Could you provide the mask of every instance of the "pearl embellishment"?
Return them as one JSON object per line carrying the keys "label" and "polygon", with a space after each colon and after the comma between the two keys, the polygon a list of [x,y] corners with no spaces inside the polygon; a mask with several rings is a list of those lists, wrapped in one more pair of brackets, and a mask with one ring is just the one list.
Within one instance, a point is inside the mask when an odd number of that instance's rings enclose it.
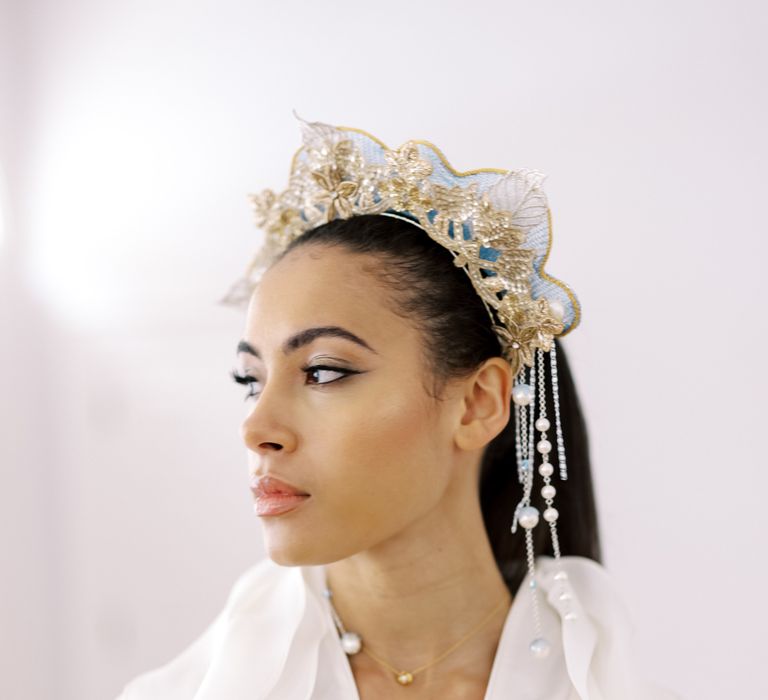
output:
{"label": "pearl embellishment", "polygon": [[554,507],[549,507],[543,512],[543,516],[546,521],[552,523],[556,521],[559,516],[559,512]]}
{"label": "pearl embellishment", "polygon": [[551,648],[549,643],[546,639],[538,638],[533,640],[529,646],[530,650],[536,658],[545,658],[549,653]]}
{"label": "pearl embellishment", "polygon": [[527,384],[518,384],[513,387],[512,394],[512,399],[514,403],[520,406],[525,406],[531,403],[533,396],[533,392],[531,386]]}
{"label": "pearl embellishment", "polygon": [[556,493],[555,487],[551,485],[545,485],[541,490],[541,494],[544,499],[547,500],[553,499]]}
{"label": "pearl embellishment", "polygon": [[552,464],[548,462],[545,462],[540,465],[538,472],[543,476],[546,477],[553,475],[553,468]]}
{"label": "pearl embellishment", "polygon": [[519,524],[526,530],[534,528],[539,523],[539,510],[532,506],[526,506],[520,510],[518,518]]}
{"label": "pearl embellishment", "polygon": [[361,648],[361,638],[357,633],[351,632],[344,632],[341,637],[341,642],[343,650],[350,656],[359,652]]}
{"label": "pearl embellishment", "polygon": [[565,313],[565,308],[563,304],[558,300],[554,299],[549,299],[548,302],[550,310],[555,317],[559,320],[563,320]]}
{"label": "pearl embellishment", "polygon": [[552,444],[548,440],[544,439],[537,442],[537,449],[539,453],[544,454],[548,454],[552,448]]}
{"label": "pearl embellishment", "polygon": [[541,417],[535,421],[535,427],[538,431],[542,432],[546,432],[550,427],[550,423],[547,418]]}

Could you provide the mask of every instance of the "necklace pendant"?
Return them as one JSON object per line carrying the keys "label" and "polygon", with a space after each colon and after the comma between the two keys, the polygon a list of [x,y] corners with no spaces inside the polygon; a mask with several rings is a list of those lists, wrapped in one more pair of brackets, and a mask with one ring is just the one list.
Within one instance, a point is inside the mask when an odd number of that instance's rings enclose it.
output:
{"label": "necklace pendant", "polygon": [[404,686],[411,684],[413,681],[413,677],[412,673],[405,671],[397,673],[396,678],[397,682]]}

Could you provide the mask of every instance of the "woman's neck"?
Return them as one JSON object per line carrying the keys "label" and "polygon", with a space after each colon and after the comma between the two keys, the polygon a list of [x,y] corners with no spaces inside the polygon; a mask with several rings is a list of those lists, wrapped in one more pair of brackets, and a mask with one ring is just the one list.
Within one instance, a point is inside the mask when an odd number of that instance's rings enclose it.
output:
{"label": "woman's neck", "polygon": [[[435,659],[470,632],[496,608],[496,612],[485,625],[442,660],[416,674],[414,683],[433,686],[442,679],[479,678],[484,687],[491,669],[511,597],[497,566],[486,533],[477,499],[465,504],[453,503],[447,498],[434,510],[393,537],[370,549],[326,566],[326,581],[333,594],[333,603],[345,628],[361,635],[364,646],[393,666],[404,670],[415,669]],[[388,679],[397,690],[392,671],[362,652],[348,658],[357,677]]]}

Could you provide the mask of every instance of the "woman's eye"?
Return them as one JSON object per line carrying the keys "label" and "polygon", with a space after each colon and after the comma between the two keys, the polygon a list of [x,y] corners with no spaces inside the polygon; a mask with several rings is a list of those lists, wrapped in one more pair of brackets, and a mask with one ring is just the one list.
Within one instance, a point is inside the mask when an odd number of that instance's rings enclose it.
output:
{"label": "woman's eye", "polygon": [[[329,384],[344,378],[345,376],[358,373],[357,371],[327,366],[316,365],[312,366],[303,367],[302,371],[305,375],[307,379],[307,383],[311,385],[322,385]],[[250,375],[242,375],[233,370],[231,375],[235,382],[248,386],[248,391],[245,396],[245,400],[257,397],[262,391],[255,386],[260,384],[258,379]],[[334,374],[342,376],[333,377]]]}
{"label": "woman's eye", "polygon": [[235,382],[248,386],[248,391],[245,396],[245,401],[249,398],[256,397],[260,392],[254,390],[254,385],[259,383],[257,379],[250,375],[242,375],[233,370],[231,371],[231,375]]}
{"label": "woman's eye", "polygon": [[[311,366],[303,368],[302,371],[307,375],[308,379],[312,376],[320,377],[319,381],[309,383],[322,384],[327,384],[342,378],[348,374],[353,373],[349,370],[345,370],[328,366],[321,366]],[[329,374],[340,374],[341,376],[335,379],[331,378],[326,381],[322,381],[322,377],[328,377]]]}

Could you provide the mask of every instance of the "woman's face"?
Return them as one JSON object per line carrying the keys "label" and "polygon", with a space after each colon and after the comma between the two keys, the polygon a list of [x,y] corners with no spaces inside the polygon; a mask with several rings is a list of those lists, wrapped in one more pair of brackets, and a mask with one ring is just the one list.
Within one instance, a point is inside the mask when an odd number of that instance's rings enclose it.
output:
{"label": "woman's face", "polygon": [[[248,450],[251,475],[273,474],[311,495],[297,509],[278,515],[262,516],[267,554],[280,565],[327,564],[383,543],[436,507],[451,481],[455,460],[452,432],[457,419],[456,401],[435,402],[426,392],[429,381],[423,366],[419,332],[389,309],[389,294],[363,266],[377,260],[333,247],[309,246],[293,250],[265,273],[252,297],[247,315],[244,339],[260,356],[240,351],[240,371],[258,380],[247,389],[259,395],[249,399],[249,412],[242,426],[242,436]],[[310,331],[317,328],[338,328],[360,340]]]}

